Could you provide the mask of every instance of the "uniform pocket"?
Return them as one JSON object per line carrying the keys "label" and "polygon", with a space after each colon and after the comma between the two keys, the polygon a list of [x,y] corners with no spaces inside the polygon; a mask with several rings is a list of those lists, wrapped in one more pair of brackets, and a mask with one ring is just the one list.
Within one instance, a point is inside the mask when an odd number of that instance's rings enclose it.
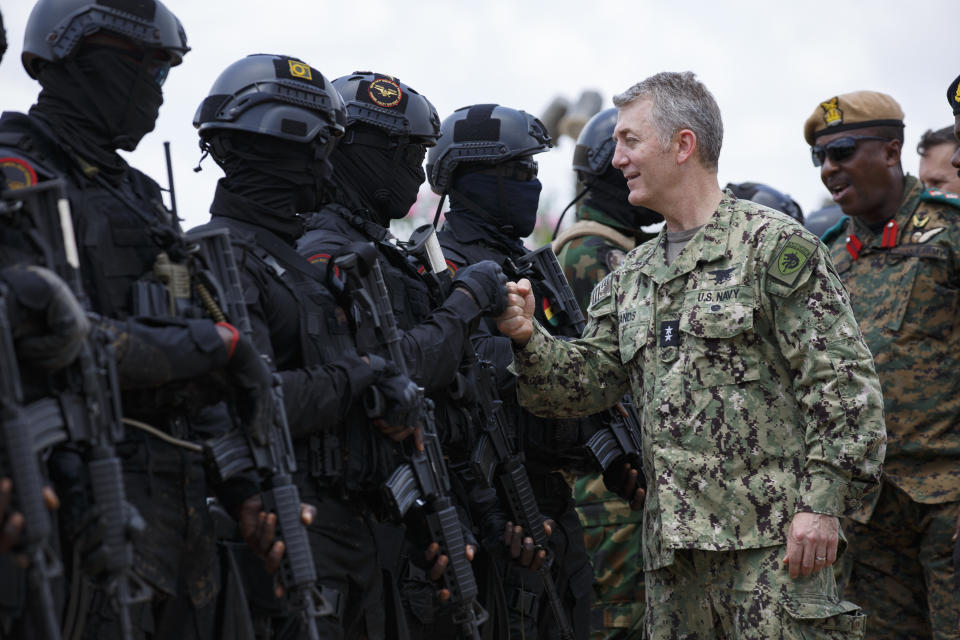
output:
{"label": "uniform pocket", "polygon": [[787,617],[794,622],[799,634],[795,636],[807,640],[855,640],[863,637],[866,617],[861,611],[860,607],[848,601],[836,601],[823,597],[808,596],[800,598],[786,598],[781,602]]}
{"label": "uniform pocket", "polygon": [[694,301],[688,306],[686,301],[679,321],[680,339],[680,349],[686,360],[684,369],[688,388],[694,390],[723,385],[759,380],[760,374],[754,346],[754,307],[746,292],[739,290],[737,300],[720,302],[697,300],[702,296],[698,291],[687,295]]}
{"label": "uniform pocket", "polygon": [[651,322],[652,315],[649,307],[644,306],[623,309],[619,314],[618,321],[619,343],[620,348],[621,362],[625,364],[630,361],[638,354],[652,341]]}

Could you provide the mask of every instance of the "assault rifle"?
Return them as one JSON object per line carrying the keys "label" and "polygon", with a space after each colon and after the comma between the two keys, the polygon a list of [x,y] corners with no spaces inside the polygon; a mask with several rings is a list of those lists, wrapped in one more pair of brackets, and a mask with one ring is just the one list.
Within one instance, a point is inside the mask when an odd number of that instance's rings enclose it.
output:
{"label": "assault rifle", "polygon": [[[124,438],[119,387],[111,340],[103,330],[94,327],[75,362],[64,371],[63,393],[58,395],[59,401],[38,402],[35,410],[44,416],[39,426],[38,438],[45,447],[67,440],[84,445],[87,451],[92,497],[103,534],[101,542],[104,560],[102,587],[119,616],[122,638],[133,638],[130,606],[151,599],[152,591],[133,571],[134,561],[133,546],[127,536],[127,503],[121,463],[114,450],[114,444]],[[43,182],[38,185],[4,193],[14,214],[11,224],[21,228],[30,238],[43,259],[43,263],[64,280],[84,307],[89,308],[79,274],[79,258],[64,181],[57,179]]]}
{"label": "assault rifle", "polygon": [[[528,278],[533,286],[541,305],[536,311],[537,318],[552,334],[567,338],[580,338],[586,324],[576,298],[550,245],[546,245],[513,261],[508,259],[503,266],[504,272],[512,279]],[[623,482],[622,474],[623,464],[628,463],[638,471],[638,487],[646,489],[641,459],[640,422],[632,402],[626,397],[612,408],[602,413],[603,425],[586,441],[585,446],[606,478],[610,478],[609,486],[621,486]]]}
{"label": "assault rifle", "polygon": [[560,637],[564,640],[573,640],[574,632],[563,608],[551,570],[553,556],[547,545],[548,536],[544,527],[542,514],[539,509],[523,460],[523,454],[517,452],[510,444],[502,408],[502,402],[496,394],[496,371],[492,362],[480,361],[478,367],[477,395],[484,426],[484,430],[471,456],[471,465],[476,476],[481,477],[488,487],[500,487],[506,499],[512,521],[523,528],[524,534],[531,537],[535,546],[535,552],[543,551],[548,555],[538,571],[542,580],[549,605],[556,619]]}
{"label": "assault rifle", "polygon": [[[476,601],[478,591],[474,574],[465,553],[465,542],[460,520],[451,496],[450,483],[433,415],[433,404],[420,387],[420,425],[422,429],[423,451],[419,450],[407,439],[407,460],[395,469],[385,483],[386,497],[396,519],[401,520],[415,507],[422,510],[432,540],[440,545],[439,553],[447,555],[449,562],[442,576],[443,586],[449,590],[454,622],[459,626],[461,635],[471,640],[479,640],[479,626],[486,618],[486,613]],[[404,376],[409,374],[400,346],[401,339],[375,249],[371,243],[358,243],[349,247],[348,251],[335,259],[334,264],[345,277],[347,286],[354,303],[352,310],[359,325],[369,321],[379,333],[395,366]],[[377,414],[378,401],[368,402],[368,414]]]}
{"label": "assault rifle", "polygon": [[[241,427],[205,443],[205,454],[219,480],[226,480],[246,471],[257,471],[263,482],[261,497],[265,511],[275,513],[277,517],[276,535],[286,544],[280,572],[280,579],[290,603],[298,610],[308,638],[312,640],[320,640],[317,619],[332,612],[332,605],[323,598],[316,586],[316,569],[305,526],[302,521],[299,491],[293,481],[296,463],[279,381],[277,377],[273,388],[274,418],[262,443]],[[243,296],[241,283],[227,228],[200,229],[185,235],[185,239],[196,265],[194,286],[205,306],[217,321],[229,321],[248,339],[253,340],[253,333]]]}
{"label": "assault rifle", "polygon": [[43,450],[36,448],[31,424],[23,403],[23,395],[17,360],[2,287],[0,287],[0,367],[4,371],[0,381],[0,451],[3,455],[2,475],[10,477],[13,483],[13,508],[24,515],[25,525],[19,544],[28,560],[28,583],[31,594],[30,607],[35,613],[46,640],[60,640],[60,632],[55,610],[50,581],[62,573],[62,566],[50,545],[53,533],[52,519],[43,499],[44,472],[39,453]]}

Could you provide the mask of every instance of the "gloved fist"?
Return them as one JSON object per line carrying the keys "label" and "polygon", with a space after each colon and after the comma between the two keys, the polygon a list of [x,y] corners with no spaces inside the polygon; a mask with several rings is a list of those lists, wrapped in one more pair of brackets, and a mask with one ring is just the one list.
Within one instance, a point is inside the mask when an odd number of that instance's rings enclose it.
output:
{"label": "gloved fist", "polygon": [[368,416],[373,418],[373,422],[384,435],[395,441],[402,441],[411,435],[415,436],[418,449],[422,447],[420,439],[420,417],[421,401],[418,385],[409,378],[399,373],[394,364],[374,354],[363,356],[377,375],[377,379],[370,388],[365,401]]}
{"label": "gloved fist", "polygon": [[506,276],[495,262],[487,260],[458,269],[454,281],[454,287],[463,289],[469,292],[483,314],[495,317],[503,313],[506,308],[507,301]]}
{"label": "gloved fist", "polygon": [[[110,535],[111,529],[116,523],[106,521],[106,514],[103,508],[95,505],[84,518],[76,535],[76,545],[84,572],[95,578],[110,570],[124,550],[111,546],[112,539]],[[124,501],[121,525],[124,536],[118,541],[135,543],[146,529],[146,523],[135,506]]]}
{"label": "gloved fist", "polygon": [[26,362],[45,370],[57,370],[70,364],[77,356],[90,329],[90,325],[85,312],[65,282],[53,272],[43,267],[30,265],[5,268],[0,276],[8,284],[11,295],[6,302],[18,356]]}
{"label": "gloved fist", "polygon": [[[242,336],[236,335],[232,345],[232,352],[224,369],[232,385],[240,418],[250,435],[261,445],[266,444],[267,436],[275,418],[275,410],[273,394],[274,377],[267,364],[251,341]],[[219,323],[218,327],[227,327],[236,333],[236,329],[224,323]]]}

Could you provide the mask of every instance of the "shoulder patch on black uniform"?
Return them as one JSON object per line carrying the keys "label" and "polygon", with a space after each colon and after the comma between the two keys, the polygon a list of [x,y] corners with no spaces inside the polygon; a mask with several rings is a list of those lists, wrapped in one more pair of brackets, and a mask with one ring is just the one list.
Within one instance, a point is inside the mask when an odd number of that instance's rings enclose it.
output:
{"label": "shoulder patch on black uniform", "polygon": [[593,306],[610,296],[612,291],[612,274],[609,274],[601,280],[592,291],[590,301],[590,306]]}
{"label": "shoulder patch on black uniform", "polygon": [[956,208],[960,208],[960,194],[930,188],[925,190],[921,193],[920,200],[923,202],[933,202],[946,204]]}
{"label": "shoulder patch on black uniform", "polygon": [[794,234],[788,237],[778,250],[773,260],[768,267],[768,276],[777,282],[787,286],[793,286],[804,266],[817,249],[816,243],[809,240],[798,234]]}
{"label": "shoulder patch on black uniform", "polygon": [[5,184],[5,189],[15,190],[35,185],[38,181],[37,173],[31,164],[22,158],[14,157],[0,157],[0,175]]}

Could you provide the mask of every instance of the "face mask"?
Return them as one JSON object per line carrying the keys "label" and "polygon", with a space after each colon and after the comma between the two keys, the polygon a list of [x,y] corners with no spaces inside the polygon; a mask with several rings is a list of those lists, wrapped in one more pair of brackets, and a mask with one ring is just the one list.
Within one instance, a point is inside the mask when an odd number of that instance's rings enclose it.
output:
{"label": "face mask", "polygon": [[383,135],[383,146],[361,143],[340,144],[335,152],[333,164],[338,183],[352,189],[364,205],[371,207],[381,225],[387,225],[391,219],[404,218],[416,201],[420,187],[426,179],[422,165],[426,149],[422,144],[412,143],[388,144],[387,136]]}
{"label": "face mask", "polygon": [[158,65],[148,56],[146,60],[136,60],[139,53],[120,50],[114,48],[88,45],[76,59],[76,65],[82,74],[86,92],[89,100],[79,102],[78,107],[93,107],[88,115],[94,122],[99,122],[115,148],[131,151],[135,149],[143,137],[154,129],[163,97],[156,71],[151,71]]}
{"label": "face mask", "polygon": [[456,193],[451,193],[451,201],[455,206],[458,202],[458,195],[467,199],[484,211],[490,221],[514,238],[522,238],[530,235],[535,228],[542,184],[538,179],[528,180],[520,180],[483,173],[473,172],[462,175],[456,180],[455,189]]}

